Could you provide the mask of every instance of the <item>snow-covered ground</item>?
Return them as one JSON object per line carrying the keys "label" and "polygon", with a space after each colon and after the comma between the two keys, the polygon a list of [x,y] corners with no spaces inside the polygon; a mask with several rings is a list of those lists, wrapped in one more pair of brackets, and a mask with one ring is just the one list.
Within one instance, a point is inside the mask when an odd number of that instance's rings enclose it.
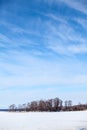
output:
{"label": "snow-covered ground", "polygon": [[47,112],[35,112],[23,113],[5,112],[0,112],[0,130],[87,130],[87,111],[83,111],[81,112],[51,112],[53,113]]}

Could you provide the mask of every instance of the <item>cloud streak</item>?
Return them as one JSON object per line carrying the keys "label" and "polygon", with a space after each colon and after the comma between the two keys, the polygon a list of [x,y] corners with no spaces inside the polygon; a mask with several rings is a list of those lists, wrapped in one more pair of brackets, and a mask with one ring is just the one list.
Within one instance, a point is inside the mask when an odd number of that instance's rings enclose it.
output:
{"label": "cloud streak", "polygon": [[[66,0],[53,0],[49,1],[44,0],[43,2],[39,0],[35,0],[35,3],[29,2],[25,0],[20,3],[20,1],[8,3],[8,5],[5,4],[2,8],[0,14],[0,72],[0,92],[5,92],[5,94],[9,95],[10,102],[16,102],[16,98],[12,95],[10,95],[12,91],[15,95],[17,92],[17,97],[19,99],[19,103],[24,97],[27,101],[29,99],[25,97],[29,95],[33,98],[32,94],[39,98],[41,97],[41,94],[47,98],[47,94],[44,93],[48,92],[49,93],[48,97],[55,96],[61,95],[59,96],[65,95],[66,98],[66,91],[69,95],[70,90],[70,86],[72,88],[74,93],[76,88],[77,88],[82,87],[86,88],[87,84],[87,68],[86,70],[87,63],[86,59],[87,55],[87,24],[86,26],[87,18],[87,11],[85,1],[80,1],[76,0],[72,1]],[[4,93],[3,93],[1,97],[4,97]],[[79,92],[80,94],[81,88],[80,88]],[[18,91],[20,91],[20,94],[18,94]],[[5,101],[5,99],[2,100]],[[78,13],[78,18],[77,16]],[[63,86],[63,91],[62,89]]]}
{"label": "cloud streak", "polygon": [[60,0],[63,2],[71,8],[75,9],[76,10],[81,12],[82,13],[87,15],[87,4],[85,0],[80,0],[82,1],[76,0],[77,1],[73,0],[69,1],[70,0]]}

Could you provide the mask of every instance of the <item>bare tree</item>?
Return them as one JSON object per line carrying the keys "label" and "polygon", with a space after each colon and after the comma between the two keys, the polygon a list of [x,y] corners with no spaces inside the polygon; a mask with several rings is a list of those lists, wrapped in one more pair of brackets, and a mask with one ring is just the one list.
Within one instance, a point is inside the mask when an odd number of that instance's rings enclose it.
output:
{"label": "bare tree", "polygon": [[59,103],[59,98],[55,98],[54,101],[54,111],[58,111]]}
{"label": "bare tree", "polygon": [[23,105],[19,104],[17,109],[19,110],[17,111],[22,111],[22,106]]}
{"label": "bare tree", "polygon": [[24,104],[26,103],[22,104],[22,110],[25,111],[26,111],[26,104]]}
{"label": "bare tree", "polygon": [[41,111],[46,111],[46,102],[44,100],[40,100],[38,106],[38,110]]}
{"label": "bare tree", "polygon": [[72,101],[70,99],[68,102],[68,107],[71,107],[72,105]]}
{"label": "bare tree", "polygon": [[26,107],[26,111],[30,111],[31,104],[29,103],[27,103]]}
{"label": "bare tree", "polygon": [[33,111],[37,111],[37,101],[32,101],[30,105],[30,110]]}
{"label": "bare tree", "polygon": [[9,106],[9,111],[16,111],[17,108],[15,104],[13,104]]}
{"label": "bare tree", "polygon": [[68,106],[68,101],[66,99],[65,104],[66,109]]}
{"label": "bare tree", "polygon": [[59,100],[59,110],[62,110],[63,106],[63,102],[60,98]]}

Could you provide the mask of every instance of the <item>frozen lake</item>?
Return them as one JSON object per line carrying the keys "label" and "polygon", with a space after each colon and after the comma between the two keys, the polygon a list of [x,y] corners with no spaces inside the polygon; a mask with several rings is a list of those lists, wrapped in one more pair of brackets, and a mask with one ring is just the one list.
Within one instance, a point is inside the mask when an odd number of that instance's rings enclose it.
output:
{"label": "frozen lake", "polygon": [[81,112],[30,112],[26,113],[20,112],[21,113],[15,112],[16,113],[12,112],[0,112],[0,130],[80,130],[78,129],[83,130],[87,130],[87,111],[83,111]]}

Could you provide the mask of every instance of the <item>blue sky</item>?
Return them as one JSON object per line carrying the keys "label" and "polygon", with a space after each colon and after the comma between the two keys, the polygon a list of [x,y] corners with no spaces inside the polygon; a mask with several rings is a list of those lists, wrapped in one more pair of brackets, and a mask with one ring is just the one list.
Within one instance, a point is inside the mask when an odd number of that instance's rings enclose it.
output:
{"label": "blue sky", "polygon": [[32,100],[46,99],[51,98],[58,97],[64,100],[71,99],[75,103],[81,102],[86,103],[87,101],[87,1],[85,0],[31,0],[33,1],[25,0],[0,0],[0,100],[0,107],[6,108],[13,103],[17,104],[26,103]]}

